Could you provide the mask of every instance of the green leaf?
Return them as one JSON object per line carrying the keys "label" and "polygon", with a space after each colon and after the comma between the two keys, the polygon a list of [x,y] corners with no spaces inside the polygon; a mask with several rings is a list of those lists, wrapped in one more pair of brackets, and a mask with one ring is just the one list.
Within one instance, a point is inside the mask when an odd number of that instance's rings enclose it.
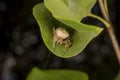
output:
{"label": "green leaf", "polygon": [[[91,10],[95,4],[97,0],[44,0],[45,5],[50,12],[52,13],[53,17],[54,17],[59,20],[59,18],[70,20],[73,20],[78,22],[78,23],[85,17],[89,16],[95,18],[99,20],[108,28],[110,27],[110,24],[106,21],[100,17],[95,15],[91,13]],[[62,22],[61,19],[60,21]]]}
{"label": "green leaf", "polygon": [[[69,20],[60,18],[58,19],[65,23],[68,25],[66,25],[53,18],[52,14],[48,11],[44,5],[44,4],[41,3],[37,5],[33,8],[33,13],[40,27],[41,34],[44,41],[44,42],[50,51],[54,53],[56,55],[60,57],[62,57],[66,58],[74,56],[80,53],[92,39],[98,35],[102,30],[101,28],[92,26],[93,25],[86,25],[73,20]],[[58,27],[60,26],[64,27],[71,30],[69,30],[71,37],[72,45],[65,53],[64,51],[64,47],[65,49],[64,45],[56,45],[54,49],[53,46],[53,36],[52,31],[53,33],[52,28],[54,27]]]}
{"label": "green leaf", "polygon": [[116,80],[120,80],[120,69],[115,79]]}
{"label": "green leaf", "polygon": [[29,75],[28,76],[26,80],[88,80],[88,78],[87,74],[86,74],[83,72],[72,70],[42,70],[37,68],[33,68]]}
{"label": "green leaf", "polygon": [[91,10],[92,8],[95,4],[97,0],[44,0],[45,6],[48,7],[46,8],[50,10],[54,17],[59,17],[67,19],[70,19],[71,21],[71,19],[79,22],[79,21],[85,17],[90,15],[91,14]]}

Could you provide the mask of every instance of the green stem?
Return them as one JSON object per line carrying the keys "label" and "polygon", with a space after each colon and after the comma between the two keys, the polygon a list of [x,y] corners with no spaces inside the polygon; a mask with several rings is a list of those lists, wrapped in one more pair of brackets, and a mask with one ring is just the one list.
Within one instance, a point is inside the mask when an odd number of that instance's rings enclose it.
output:
{"label": "green stem", "polygon": [[[107,7],[105,7],[105,5],[107,6],[107,1],[104,1],[104,0],[98,0],[101,11],[104,18],[105,20],[110,23],[110,20],[109,17],[108,17],[109,13],[106,10],[108,10],[108,8]],[[105,5],[103,4],[103,1],[104,1]],[[105,9],[106,8],[106,9]]]}
{"label": "green stem", "polygon": [[88,15],[90,16],[97,19],[103,23],[107,28],[110,28],[110,24],[102,18],[96,15],[92,14]]}
{"label": "green stem", "polygon": [[[109,34],[111,40],[116,54],[117,59],[118,59],[120,65],[120,48],[117,40],[114,32],[112,24],[110,20],[108,9],[107,4],[107,0],[99,0],[98,0],[102,14],[104,18],[108,23],[109,21],[110,26],[111,27],[107,28],[107,30]],[[104,1],[104,5],[103,2],[103,1]]]}
{"label": "green stem", "polygon": [[106,12],[106,13],[109,18],[109,12],[107,2],[107,0],[104,0],[104,5]]}

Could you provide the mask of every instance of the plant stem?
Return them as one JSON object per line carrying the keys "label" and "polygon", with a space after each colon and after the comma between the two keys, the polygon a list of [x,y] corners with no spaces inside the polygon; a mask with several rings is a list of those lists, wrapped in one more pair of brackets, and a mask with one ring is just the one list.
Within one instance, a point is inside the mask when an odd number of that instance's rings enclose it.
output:
{"label": "plant stem", "polygon": [[[105,10],[109,10],[107,8],[107,7],[104,6],[103,1],[103,0],[98,0],[101,11],[103,16],[106,21],[110,22],[110,20],[107,14],[110,14],[106,12],[109,12]],[[108,3],[105,2],[106,1],[104,1],[106,5]],[[105,8],[106,8],[107,9],[105,9]]]}
{"label": "plant stem", "polygon": [[104,23],[104,24],[108,29],[110,26],[110,25],[107,21],[96,15],[92,14],[88,15],[90,16],[97,19],[103,23]]}
{"label": "plant stem", "polygon": [[[107,30],[112,42],[116,55],[117,59],[118,59],[120,65],[120,48],[114,33],[112,24],[111,24],[109,16],[108,8],[106,7],[107,3],[106,1],[105,3],[105,0],[103,5],[103,0],[98,0],[99,2],[100,8],[103,16],[106,21],[109,22],[110,26],[109,29],[107,26]],[[105,6],[104,7],[104,5],[105,5]]]}
{"label": "plant stem", "polygon": [[106,12],[107,15],[110,20],[110,17],[107,4],[107,0],[104,0],[104,5]]}

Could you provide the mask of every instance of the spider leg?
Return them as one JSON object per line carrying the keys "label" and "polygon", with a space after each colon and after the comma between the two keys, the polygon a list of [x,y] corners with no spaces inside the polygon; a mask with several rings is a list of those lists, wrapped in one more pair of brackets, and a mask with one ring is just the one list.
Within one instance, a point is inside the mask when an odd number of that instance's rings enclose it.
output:
{"label": "spider leg", "polygon": [[53,35],[55,32],[55,27],[53,27]]}
{"label": "spider leg", "polygon": [[64,52],[66,52],[69,47],[70,47],[71,43],[71,42],[68,38],[65,42],[64,40],[65,46]]}
{"label": "spider leg", "polygon": [[53,48],[55,48],[56,41],[54,39],[53,42]]}

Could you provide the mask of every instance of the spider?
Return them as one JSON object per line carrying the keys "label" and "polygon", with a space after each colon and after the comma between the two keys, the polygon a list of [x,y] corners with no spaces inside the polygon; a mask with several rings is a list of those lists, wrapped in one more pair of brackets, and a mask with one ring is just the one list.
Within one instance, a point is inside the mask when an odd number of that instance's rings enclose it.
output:
{"label": "spider", "polygon": [[53,26],[53,48],[55,48],[55,44],[60,44],[60,45],[64,44],[65,46],[64,52],[66,52],[66,50],[70,47],[72,43],[71,43],[70,39],[69,35],[70,36],[68,32],[65,28],[59,27],[55,29]]}

